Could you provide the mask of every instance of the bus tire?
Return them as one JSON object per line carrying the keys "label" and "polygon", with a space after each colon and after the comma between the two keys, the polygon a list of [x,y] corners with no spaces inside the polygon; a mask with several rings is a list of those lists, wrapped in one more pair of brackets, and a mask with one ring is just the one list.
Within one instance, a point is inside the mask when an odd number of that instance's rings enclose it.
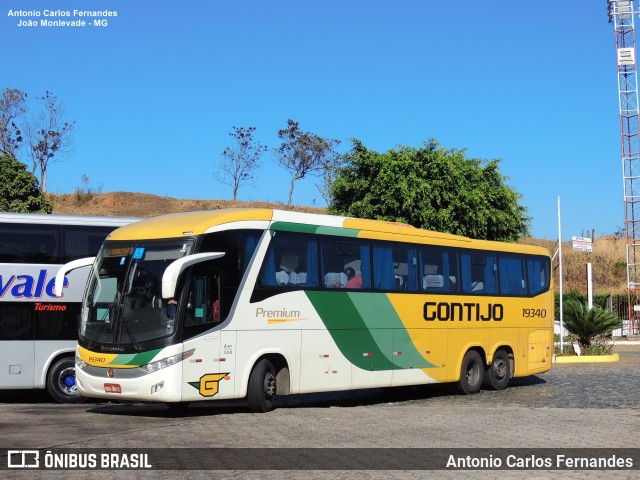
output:
{"label": "bus tire", "polygon": [[486,388],[494,390],[502,390],[507,387],[510,377],[510,360],[506,351],[502,350],[499,350],[494,354],[492,364],[485,368],[483,384]]}
{"label": "bus tire", "polygon": [[462,362],[461,369],[460,378],[458,386],[458,390],[462,393],[467,395],[477,393],[480,389],[482,385],[484,374],[484,367],[482,359],[479,353],[474,350],[469,350],[465,355]]}
{"label": "bus tire", "polygon": [[273,410],[276,391],[276,381],[275,370],[271,362],[267,359],[263,357],[254,367],[250,375],[248,385],[247,399],[250,410],[255,413],[263,413]]}
{"label": "bus tire", "polygon": [[47,392],[52,399],[59,403],[80,403],[87,399],[81,396],[77,388],[75,370],[75,362],[73,357],[65,357],[55,362],[48,371],[46,385]]}

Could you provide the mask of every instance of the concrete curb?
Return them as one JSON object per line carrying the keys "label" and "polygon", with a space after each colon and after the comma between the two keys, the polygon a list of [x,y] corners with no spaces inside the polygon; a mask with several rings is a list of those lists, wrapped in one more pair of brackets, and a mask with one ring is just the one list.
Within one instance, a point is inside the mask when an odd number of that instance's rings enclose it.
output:
{"label": "concrete curb", "polygon": [[598,363],[615,362],[619,361],[619,354],[615,353],[610,355],[580,356],[553,356],[552,363]]}

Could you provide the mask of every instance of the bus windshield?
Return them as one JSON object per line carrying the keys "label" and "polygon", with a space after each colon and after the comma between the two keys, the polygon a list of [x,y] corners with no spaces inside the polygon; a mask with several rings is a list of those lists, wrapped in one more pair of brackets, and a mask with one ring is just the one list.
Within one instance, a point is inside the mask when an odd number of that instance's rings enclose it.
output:
{"label": "bus windshield", "polygon": [[80,329],[80,334],[91,344],[128,345],[139,351],[139,344],[172,335],[175,331],[176,303],[175,299],[161,299],[161,284],[164,271],[175,260],[190,254],[193,246],[193,241],[180,241],[144,243],[106,243],[99,253],[88,287]]}

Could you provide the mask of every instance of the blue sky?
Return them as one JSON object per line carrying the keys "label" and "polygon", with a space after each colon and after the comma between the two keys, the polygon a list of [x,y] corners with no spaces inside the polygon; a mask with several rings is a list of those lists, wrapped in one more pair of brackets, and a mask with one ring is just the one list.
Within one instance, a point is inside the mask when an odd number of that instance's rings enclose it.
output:
{"label": "blue sky", "polygon": [[[232,199],[231,188],[216,181],[213,174],[233,126],[255,126],[257,139],[270,147],[278,146],[277,133],[291,117],[303,130],[342,140],[342,150],[349,149],[349,138],[359,138],[368,148],[384,152],[399,145],[417,146],[434,137],[446,148],[466,149],[468,158],[501,159],[501,169],[528,209],[533,237],[557,239],[557,197],[561,196],[563,239],[595,229],[597,235],[612,233],[624,225],[624,218],[614,28],[608,23],[605,0],[540,0],[535,2],[459,0],[455,2],[420,0],[229,1],[57,0],[0,0],[0,41],[4,49],[0,86],[23,89],[33,98],[51,90],[67,107],[67,117],[77,121],[73,156],[49,168],[48,191],[65,194],[82,185],[83,174],[104,191],[136,191],[189,199]],[[104,28],[19,28],[9,9],[116,10],[118,15]],[[290,175],[265,154],[256,187],[242,187],[238,199],[287,202]],[[325,206],[311,179],[296,183],[293,202],[298,205]]]}

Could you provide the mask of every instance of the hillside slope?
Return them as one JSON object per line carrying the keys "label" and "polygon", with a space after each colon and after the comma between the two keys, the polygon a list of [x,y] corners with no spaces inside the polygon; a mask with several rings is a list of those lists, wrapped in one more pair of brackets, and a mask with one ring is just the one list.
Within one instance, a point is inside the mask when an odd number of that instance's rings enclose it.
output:
{"label": "hillside slope", "polygon": [[[68,194],[48,194],[48,200],[54,205],[54,213],[65,214],[119,216],[150,217],[173,212],[240,207],[269,208],[286,208],[283,204],[262,202],[248,202],[224,200],[186,200],[140,193],[122,192],[110,192],[97,194],[79,192]],[[305,207],[295,207],[296,211],[321,213],[324,209]]]}

